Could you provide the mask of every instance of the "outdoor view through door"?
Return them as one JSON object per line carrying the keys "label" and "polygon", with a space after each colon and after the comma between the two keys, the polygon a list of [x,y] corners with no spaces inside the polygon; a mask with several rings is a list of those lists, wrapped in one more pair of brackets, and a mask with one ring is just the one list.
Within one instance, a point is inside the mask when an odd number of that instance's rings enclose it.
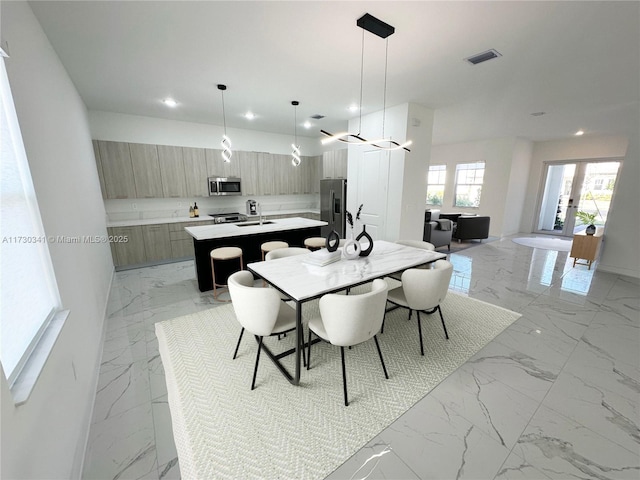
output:
{"label": "outdoor view through door", "polygon": [[579,211],[596,214],[594,225],[605,225],[615,185],[620,162],[616,161],[577,161],[564,163],[545,163],[545,178],[538,211],[536,233],[551,233],[570,237],[587,227],[576,220],[575,214]]}

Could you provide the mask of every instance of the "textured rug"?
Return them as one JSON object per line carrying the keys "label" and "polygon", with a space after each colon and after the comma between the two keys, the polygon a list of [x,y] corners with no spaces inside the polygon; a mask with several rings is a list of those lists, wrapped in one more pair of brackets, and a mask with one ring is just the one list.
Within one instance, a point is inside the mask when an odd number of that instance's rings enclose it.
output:
{"label": "textured rug", "polygon": [[[324,478],[425,395],[440,382],[521,315],[514,312],[449,292],[442,307],[451,340],[445,340],[438,314],[422,316],[425,356],[420,356],[416,317],[407,322],[407,310],[399,309],[387,314],[384,334],[378,336],[390,378],[385,380],[373,340],[346,351],[346,360],[350,407],[343,404],[339,348],[322,342],[312,346],[311,370],[303,370],[300,386],[291,386],[264,354],[261,358],[255,391],[251,391],[250,386],[257,345],[254,339],[245,334],[236,361],[231,358],[240,329],[231,304],[156,324],[156,333],[167,382],[169,403],[182,478],[251,479],[301,479]],[[265,340],[275,352],[288,348],[295,340],[289,335],[281,340],[270,338]],[[304,318],[319,314],[316,301],[304,305]],[[292,366],[291,356],[284,360]]]}
{"label": "textured rug", "polygon": [[552,237],[520,237],[512,239],[513,242],[527,247],[568,252],[571,250],[572,240]]}
{"label": "textured rug", "polygon": [[486,244],[494,241],[499,240],[499,237],[491,237],[481,240],[466,240],[459,242],[457,240],[453,239],[450,245],[450,251],[445,244],[445,246],[437,247],[436,251],[447,254],[452,253],[457,253],[464,250],[477,246]]}

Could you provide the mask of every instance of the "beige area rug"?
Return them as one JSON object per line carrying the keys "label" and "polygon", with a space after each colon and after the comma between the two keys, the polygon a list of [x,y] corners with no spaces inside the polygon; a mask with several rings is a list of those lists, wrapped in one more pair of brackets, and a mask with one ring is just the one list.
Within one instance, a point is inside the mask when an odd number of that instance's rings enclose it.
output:
{"label": "beige area rug", "polygon": [[[266,356],[262,354],[255,391],[250,389],[257,344],[253,337],[245,334],[236,361],[232,357],[240,329],[230,304],[156,324],[156,333],[167,382],[169,402],[182,479],[319,479],[328,475],[520,316],[514,312],[449,292],[442,307],[450,338],[445,340],[438,315],[422,315],[425,356],[420,355],[416,316],[408,323],[407,310],[399,309],[387,314],[384,334],[378,336],[390,378],[386,381],[372,340],[345,351],[350,405],[344,407],[339,348],[322,342],[313,345],[311,369],[302,371],[300,386],[290,385]],[[295,343],[289,335],[280,341],[275,338],[264,339],[275,353],[281,351]],[[306,304],[303,311],[306,319],[318,313],[317,301]],[[292,368],[292,354],[284,361]]]}

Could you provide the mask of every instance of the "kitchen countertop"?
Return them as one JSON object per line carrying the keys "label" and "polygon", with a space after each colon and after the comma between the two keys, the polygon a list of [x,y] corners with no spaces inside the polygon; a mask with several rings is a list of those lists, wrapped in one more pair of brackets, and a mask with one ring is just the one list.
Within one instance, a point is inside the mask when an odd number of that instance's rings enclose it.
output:
{"label": "kitchen countertop", "polygon": [[[196,218],[191,218],[187,216],[149,218],[125,220],[113,220],[107,221],[107,227],[115,227],[136,226],[173,223],[207,221],[211,221],[214,219],[208,215],[210,214],[202,214]],[[263,216],[285,215],[292,214],[311,213],[320,214],[320,211],[315,209],[302,209],[300,210],[287,210],[267,211],[263,212]],[[257,219],[257,216],[247,216],[251,219]]]}
{"label": "kitchen countertop", "polygon": [[290,218],[269,220],[270,224],[242,226],[244,224],[252,224],[257,222],[255,220],[239,223],[234,223],[185,227],[185,229],[195,240],[205,240],[249,235],[314,227],[320,227],[328,224],[326,222],[297,217]]}

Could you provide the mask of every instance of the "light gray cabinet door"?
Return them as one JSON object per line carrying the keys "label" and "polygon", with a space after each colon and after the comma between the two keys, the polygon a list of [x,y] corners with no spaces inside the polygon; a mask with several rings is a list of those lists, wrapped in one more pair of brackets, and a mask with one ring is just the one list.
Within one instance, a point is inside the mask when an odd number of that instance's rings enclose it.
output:
{"label": "light gray cabinet door", "polygon": [[260,174],[258,166],[259,165],[258,158],[263,155],[256,152],[250,152],[240,151],[235,154],[233,158],[237,158],[240,166],[240,175],[242,182],[242,194],[246,196],[249,195],[262,195],[260,183]]}
{"label": "light gray cabinet door", "polygon": [[156,145],[131,143],[129,146],[137,198],[159,198],[163,196],[162,182],[158,158],[158,154]]}
{"label": "light gray cabinet door", "polygon": [[309,157],[310,169],[310,193],[320,193],[320,181],[323,177],[322,176],[323,159],[322,156],[316,156],[312,157]]}
{"label": "light gray cabinet door", "polygon": [[168,224],[157,224],[155,225],[146,225],[142,226],[142,233],[144,240],[145,256],[146,262],[151,262],[161,260],[166,260],[172,258],[171,245],[170,241],[169,228]]}
{"label": "light gray cabinet door", "polygon": [[347,178],[348,158],[348,149],[342,149],[334,151],[334,178]]}
{"label": "light gray cabinet door", "polygon": [[335,155],[334,151],[323,152],[322,161],[322,179],[330,179],[334,178],[334,163],[335,163],[334,159]]}
{"label": "light gray cabinet door", "polygon": [[103,199],[106,199],[106,189],[105,185],[103,172],[99,149],[98,142],[97,140],[92,140],[92,142],[96,164],[97,171],[101,190]]}
{"label": "light gray cabinet door", "polygon": [[112,238],[112,252],[114,255],[114,262],[116,266],[135,265],[145,263],[146,259],[145,252],[145,245],[141,226],[132,226],[130,227],[108,227],[108,233]]}
{"label": "light gray cabinet door", "polygon": [[129,148],[129,144],[124,142],[98,141],[99,152],[104,178],[104,183],[108,199],[117,199],[136,198],[136,193],[135,184]]}
{"label": "light gray cabinet door", "polygon": [[241,177],[241,152],[235,151],[229,163],[223,162],[220,149],[205,149],[205,153],[208,177]]}
{"label": "light gray cabinet door", "polygon": [[187,197],[185,173],[182,147],[158,145],[158,157],[160,168],[164,197],[181,198]]}
{"label": "light gray cabinet door", "polygon": [[197,148],[183,147],[183,158],[185,170],[186,190],[188,197],[201,197],[208,196],[207,173],[207,168],[205,154],[205,149],[201,148]]}

